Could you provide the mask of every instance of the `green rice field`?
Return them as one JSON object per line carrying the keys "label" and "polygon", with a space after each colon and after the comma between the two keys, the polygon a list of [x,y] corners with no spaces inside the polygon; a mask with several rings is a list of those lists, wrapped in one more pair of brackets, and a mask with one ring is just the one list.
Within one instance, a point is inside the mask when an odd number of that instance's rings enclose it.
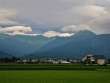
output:
{"label": "green rice field", "polygon": [[102,66],[98,65],[89,65],[75,64],[0,64],[0,70],[93,70],[91,71],[100,70],[110,70],[110,65],[106,65]]}
{"label": "green rice field", "polygon": [[35,71],[0,71],[0,83],[110,83],[110,72],[108,71],[66,71],[56,70],[58,71],[52,70],[48,70],[44,71],[44,70],[42,71],[39,70]]}
{"label": "green rice field", "polygon": [[71,65],[73,64],[68,65],[60,64],[61,65],[43,64],[38,64],[40,65],[32,64],[34,65],[30,64],[1,64],[0,67],[0,83],[110,83],[110,66],[92,66],[76,65]]}

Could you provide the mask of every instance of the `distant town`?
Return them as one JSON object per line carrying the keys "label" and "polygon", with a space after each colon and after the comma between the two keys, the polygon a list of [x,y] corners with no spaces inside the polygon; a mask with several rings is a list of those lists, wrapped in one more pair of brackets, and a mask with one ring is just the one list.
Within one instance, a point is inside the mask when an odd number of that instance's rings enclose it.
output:
{"label": "distant town", "polygon": [[86,55],[80,59],[76,59],[64,58],[54,58],[56,57],[52,58],[42,58],[44,57],[40,58],[33,58],[35,59],[30,58],[26,59],[28,58],[18,58],[14,57],[10,58],[0,58],[0,62],[1,64],[5,63],[12,64],[79,64],[94,65],[103,65],[110,64],[110,59],[108,59],[102,55],[96,55],[88,54]]}

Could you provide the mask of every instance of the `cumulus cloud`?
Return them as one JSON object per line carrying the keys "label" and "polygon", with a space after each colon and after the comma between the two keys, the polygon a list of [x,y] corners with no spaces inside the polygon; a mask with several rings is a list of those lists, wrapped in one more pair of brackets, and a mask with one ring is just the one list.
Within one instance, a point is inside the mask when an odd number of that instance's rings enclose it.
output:
{"label": "cumulus cloud", "polygon": [[13,34],[14,35],[19,34],[23,34],[27,33],[32,32],[32,31],[31,27],[25,26],[12,26],[10,27],[0,28],[0,32],[2,33]]}
{"label": "cumulus cloud", "polygon": [[[83,25],[87,25],[94,31],[100,33],[110,33],[110,27],[109,29],[110,23],[108,22],[110,22],[107,18],[110,18],[110,0],[76,0],[28,0],[27,2],[25,1],[27,0],[0,0],[0,8],[8,8],[4,10],[1,10],[2,14],[1,12],[0,19],[1,19],[13,17],[13,16],[16,12],[12,10],[8,9],[11,8],[15,8],[19,14],[17,14],[17,18],[19,21],[19,18],[22,19],[26,18],[31,20],[35,22],[35,23],[46,24],[49,26],[48,30],[56,30],[51,28],[56,28],[54,27],[49,27],[52,26],[64,26],[64,27],[76,25],[78,26]],[[44,29],[45,29],[45,27],[41,27]],[[34,10],[36,7],[36,11]],[[25,2],[26,2],[26,4],[24,4]],[[61,29],[60,27],[59,30]],[[105,18],[106,15],[106,19]],[[77,29],[79,29],[78,27]],[[8,15],[5,15],[6,14]]]}
{"label": "cumulus cloud", "polygon": [[91,28],[89,26],[85,25],[68,25],[70,26],[66,26],[61,29],[61,31],[71,33],[75,33],[80,31],[89,30],[91,31]]}
{"label": "cumulus cloud", "polygon": [[[16,17],[17,14],[15,10],[6,8],[0,8],[0,33],[3,33],[11,35],[21,34],[24,35],[29,35],[25,33],[33,32],[32,31],[31,27],[27,26],[24,25],[18,22],[11,20],[11,19]],[[34,34],[29,34],[32,35],[36,35]]]}
{"label": "cumulus cloud", "polygon": [[71,33],[64,33],[53,31],[47,31],[49,32],[45,32],[43,35],[43,36],[48,37],[57,37],[55,36],[62,37],[69,37],[75,34]]}

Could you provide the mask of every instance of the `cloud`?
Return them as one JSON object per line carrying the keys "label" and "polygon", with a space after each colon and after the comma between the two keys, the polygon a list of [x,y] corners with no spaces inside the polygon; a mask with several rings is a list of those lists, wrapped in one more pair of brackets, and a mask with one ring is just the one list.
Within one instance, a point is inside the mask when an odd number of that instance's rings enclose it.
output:
{"label": "cloud", "polygon": [[25,26],[12,26],[10,27],[0,28],[0,32],[3,33],[16,35],[17,34],[23,34],[27,33],[32,32],[32,31],[31,27]]}
{"label": "cloud", "polygon": [[69,37],[75,34],[71,33],[64,33],[53,31],[47,31],[49,32],[45,32],[43,35],[43,36],[51,38],[49,37],[57,37],[55,36],[62,37]]}
{"label": "cloud", "polygon": [[85,5],[87,6],[76,7],[76,11],[77,13],[82,15],[83,16],[96,18],[100,16],[103,16],[108,14],[108,12],[104,7],[95,5]]}
{"label": "cloud", "polygon": [[2,20],[12,18],[15,16],[16,16],[16,11],[11,9],[0,9],[0,20]]}
{"label": "cloud", "polygon": [[0,26],[2,27],[13,26],[22,25],[24,25],[15,21],[9,20],[0,20]]}
{"label": "cloud", "polygon": [[61,29],[61,31],[69,33],[75,33],[80,31],[89,30],[91,31],[91,28],[89,26],[85,25],[68,25],[70,26],[66,26]]}
{"label": "cloud", "polygon": [[14,35],[19,34],[26,35],[26,33],[31,32],[32,32],[32,28],[28,26],[25,26],[25,25],[13,20],[12,19],[16,17],[17,13],[16,11],[10,8],[11,9],[5,8],[0,8],[0,33],[6,33],[4,34]]}
{"label": "cloud", "polygon": [[[43,30],[55,30],[56,27],[54,26],[63,26],[65,27],[73,25],[78,26],[83,25],[87,25],[94,31],[98,33],[110,33],[110,27],[109,29],[110,24],[108,18],[110,18],[110,1],[108,0],[73,0],[31,0],[25,1],[27,0],[0,0],[0,8],[4,8],[2,9],[4,10],[1,9],[2,13],[1,13],[3,15],[0,15],[0,19],[6,19],[13,18],[13,17],[16,13],[17,12],[16,20],[22,19],[26,19],[24,18],[31,20],[35,22],[35,24],[39,23],[40,24],[46,24],[49,28],[42,27],[42,29],[39,30]],[[16,11],[15,11],[11,9],[14,8]],[[60,31],[62,27],[60,27],[59,29]],[[5,13],[3,13],[4,11],[5,9]],[[32,30],[34,30],[39,31],[35,29]],[[6,13],[9,12],[11,13]],[[54,27],[49,27],[52,26]],[[32,27],[35,28],[37,27]],[[105,18],[106,16],[106,20]],[[8,15],[5,15],[6,14]],[[41,31],[42,32],[44,31]]]}
{"label": "cloud", "polygon": [[23,19],[24,18],[28,18],[36,22],[37,23],[39,23],[51,25],[66,25],[70,24],[74,23],[72,24],[76,23],[77,19],[76,17],[78,17],[79,20],[78,21],[80,20],[80,16],[75,15],[74,12],[77,9],[73,10],[73,8],[77,6],[77,7],[79,6],[81,7],[86,5],[90,5],[95,1],[93,0],[83,0],[85,1],[79,0],[33,0],[29,1],[31,0],[26,1],[26,5],[25,2],[25,0],[10,0],[12,1],[7,0],[3,1],[3,0],[2,1],[0,0],[1,1],[0,6],[3,7],[10,8],[14,8],[20,13],[18,14],[17,15],[18,20],[19,18]]}
{"label": "cloud", "polygon": [[87,23],[89,24],[89,25],[94,31],[95,32],[98,34],[110,34],[110,26],[109,28],[110,24],[110,15],[106,15],[108,16],[104,16],[100,18],[95,19]]}

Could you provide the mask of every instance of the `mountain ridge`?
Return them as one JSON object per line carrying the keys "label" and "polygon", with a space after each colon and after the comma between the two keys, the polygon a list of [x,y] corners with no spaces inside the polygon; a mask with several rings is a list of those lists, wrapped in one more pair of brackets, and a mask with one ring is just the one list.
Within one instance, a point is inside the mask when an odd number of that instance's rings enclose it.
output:
{"label": "mountain ridge", "polygon": [[1,35],[0,33],[0,46],[3,48],[0,48],[0,52],[1,51],[11,54],[15,56],[23,56],[30,57],[47,56],[57,56],[72,57],[79,58],[88,53],[92,53],[98,55],[105,55],[106,57],[110,57],[110,51],[109,53],[110,47],[110,43],[109,45],[110,39],[110,34],[105,34],[97,35],[94,33],[90,31],[81,31],[79,32],[78,32],[74,35],[70,37],[54,37],[50,38],[39,35],[39,36],[26,36],[19,35],[13,36]]}

